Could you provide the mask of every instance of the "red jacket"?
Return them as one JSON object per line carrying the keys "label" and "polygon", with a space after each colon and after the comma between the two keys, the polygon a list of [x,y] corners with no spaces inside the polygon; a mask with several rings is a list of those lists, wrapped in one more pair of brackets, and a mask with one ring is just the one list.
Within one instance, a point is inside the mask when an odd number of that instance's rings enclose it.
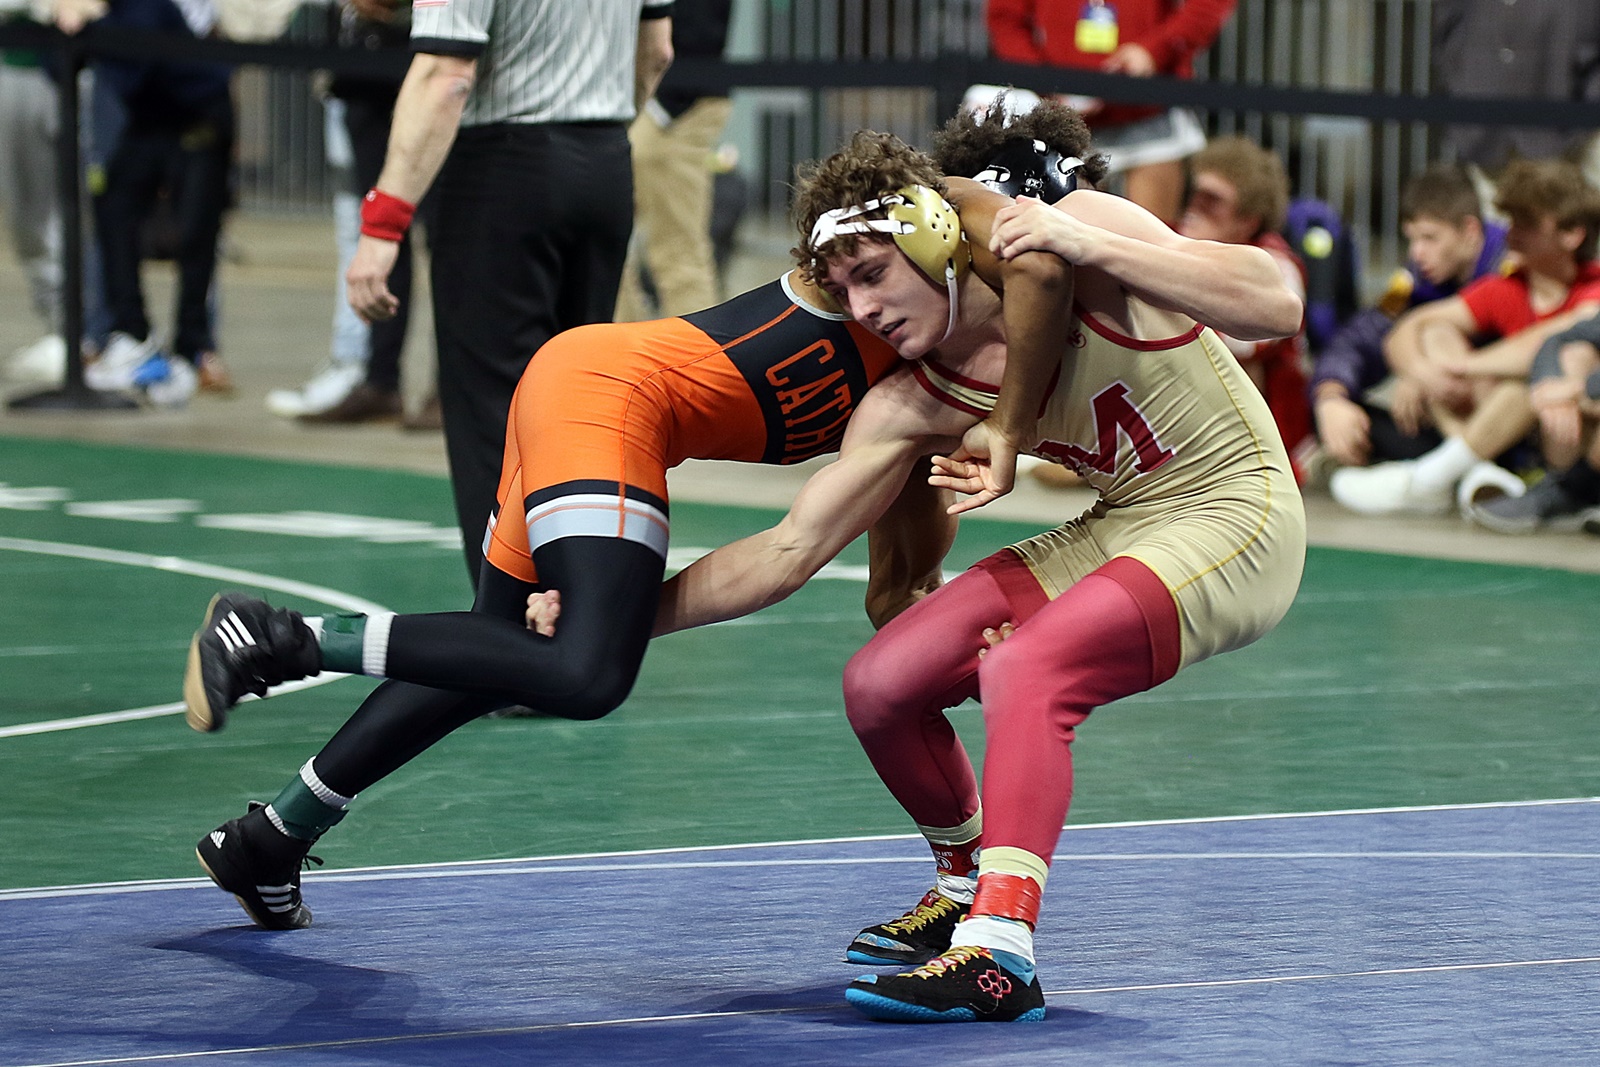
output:
{"label": "red jacket", "polygon": [[[1235,0],[1106,0],[1116,13],[1119,44],[1137,43],[1150,52],[1159,74],[1190,78],[1193,55],[1211,46],[1237,5]],[[1089,0],[988,0],[987,23],[994,57],[1005,61],[1097,70],[1107,58],[1106,54],[1080,52],[1075,41],[1076,27]],[[1111,105],[1091,117],[1090,126],[1103,127],[1122,125],[1159,112],[1164,109],[1145,105]]]}

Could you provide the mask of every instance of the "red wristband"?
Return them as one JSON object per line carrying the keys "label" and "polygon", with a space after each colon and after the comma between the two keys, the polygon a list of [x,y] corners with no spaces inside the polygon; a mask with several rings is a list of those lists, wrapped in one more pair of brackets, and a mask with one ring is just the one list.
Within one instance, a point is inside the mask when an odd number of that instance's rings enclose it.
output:
{"label": "red wristband", "polygon": [[416,206],[373,187],[363,198],[361,210],[361,234],[389,241],[399,242],[403,239],[412,221]]}

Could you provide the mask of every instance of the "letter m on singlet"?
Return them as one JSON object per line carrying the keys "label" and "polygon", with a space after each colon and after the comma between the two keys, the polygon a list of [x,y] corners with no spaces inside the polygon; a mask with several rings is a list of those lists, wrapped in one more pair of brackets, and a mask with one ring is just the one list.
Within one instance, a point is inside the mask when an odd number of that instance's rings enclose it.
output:
{"label": "letter m on singlet", "polygon": [[1153,429],[1138,408],[1128,399],[1128,387],[1120,381],[1112,384],[1095,396],[1091,401],[1098,451],[1090,452],[1078,445],[1044,441],[1038,450],[1047,455],[1067,460],[1071,465],[1086,467],[1109,474],[1114,473],[1118,448],[1118,432],[1127,437],[1136,454],[1135,471],[1142,474],[1153,471],[1172,459],[1175,453],[1160,444]]}

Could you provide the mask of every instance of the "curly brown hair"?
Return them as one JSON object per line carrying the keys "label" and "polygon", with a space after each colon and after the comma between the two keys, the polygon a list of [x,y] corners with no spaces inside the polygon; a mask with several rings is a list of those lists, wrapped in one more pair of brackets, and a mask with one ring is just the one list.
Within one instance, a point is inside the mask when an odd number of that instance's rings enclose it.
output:
{"label": "curly brown hair", "polygon": [[1038,140],[1057,153],[1082,159],[1085,163],[1080,176],[1095,184],[1101,183],[1108,169],[1107,156],[1093,153],[1089,128],[1077,111],[1057,101],[1045,99],[1027,113],[1007,120],[1004,107],[991,106],[981,118],[964,109],[953,117],[935,134],[933,158],[944,174],[971,177],[984,169],[1004,144],[1021,139]]}
{"label": "curly brown hair", "polygon": [[[828,211],[860,205],[911,185],[925,185],[943,195],[946,188],[940,171],[933,159],[892,134],[863,130],[854,134],[847,145],[830,157],[799,171],[794,191],[793,215],[801,240],[791,251],[807,281],[815,282],[826,273],[826,261],[836,256],[854,254],[862,237],[855,235],[841,235],[814,249],[810,245],[810,235],[818,219]],[[862,215],[863,219],[886,218],[887,209]]]}
{"label": "curly brown hair", "polygon": [[1578,165],[1562,160],[1519,160],[1509,164],[1501,175],[1494,206],[1514,222],[1537,224],[1544,217],[1553,218],[1559,229],[1585,228],[1585,236],[1575,253],[1577,262],[1588,262],[1595,258],[1600,237],[1600,191],[1589,185]]}
{"label": "curly brown hair", "polygon": [[1280,230],[1284,224],[1290,195],[1289,181],[1283,162],[1276,154],[1243,136],[1226,136],[1213,139],[1190,159],[1191,173],[1213,172],[1233,185],[1237,193],[1236,213],[1242,218],[1253,216],[1261,220],[1260,232]]}

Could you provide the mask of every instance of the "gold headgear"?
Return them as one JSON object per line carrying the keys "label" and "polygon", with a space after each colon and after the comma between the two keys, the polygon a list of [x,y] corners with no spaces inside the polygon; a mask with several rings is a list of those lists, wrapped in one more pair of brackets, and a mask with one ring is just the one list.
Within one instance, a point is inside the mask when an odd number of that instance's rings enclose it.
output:
{"label": "gold headgear", "polygon": [[[949,338],[957,319],[958,301],[957,280],[971,265],[971,252],[956,210],[937,191],[917,183],[857,206],[833,209],[821,215],[812,228],[809,244],[813,252],[835,237],[846,235],[887,234],[914,265],[932,281],[945,284],[950,304],[946,331],[940,342]],[[881,219],[865,219],[860,216],[884,208],[888,217]]]}

